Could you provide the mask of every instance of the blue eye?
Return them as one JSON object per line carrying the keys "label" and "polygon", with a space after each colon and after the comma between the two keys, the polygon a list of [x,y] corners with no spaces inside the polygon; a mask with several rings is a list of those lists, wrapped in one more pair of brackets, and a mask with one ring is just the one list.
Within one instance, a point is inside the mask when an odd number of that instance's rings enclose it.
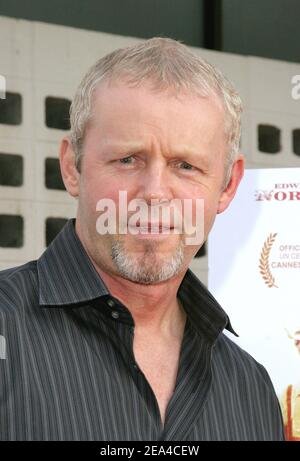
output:
{"label": "blue eye", "polygon": [[133,158],[132,156],[127,156],[129,157],[125,157],[119,160],[120,162],[124,164],[128,164],[132,162],[130,161],[134,159]]}
{"label": "blue eye", "polygon": [[186,162],[181,162],[182,168],[182,169],[189,170],[193,169],[193,166]]}

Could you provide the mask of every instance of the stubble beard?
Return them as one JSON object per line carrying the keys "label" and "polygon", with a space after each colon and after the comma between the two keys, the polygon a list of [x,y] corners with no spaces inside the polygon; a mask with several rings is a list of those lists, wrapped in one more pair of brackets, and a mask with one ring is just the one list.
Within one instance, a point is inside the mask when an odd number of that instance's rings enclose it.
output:
{"label": "stubble beard", "polygon": [[143,242],[143,250],[139,253],[131,252],[126,249],[124,239],[116,238],[111,245],[111,256],[117,270],[121,276],[131,281],[142,284],[155,284],[166,281],[177,275],[183,269],[184,255],[184,244],[181,238],[178,244],[171,254],[167,255],[158,252],[157,243],[148,241]]}

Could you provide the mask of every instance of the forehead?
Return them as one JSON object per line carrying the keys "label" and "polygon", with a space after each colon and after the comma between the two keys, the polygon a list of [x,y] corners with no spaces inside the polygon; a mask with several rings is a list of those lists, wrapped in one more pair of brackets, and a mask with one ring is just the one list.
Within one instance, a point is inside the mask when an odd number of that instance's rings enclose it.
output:
{"label": "forehead", "polygon": [[216,97],[202,97],[190,92],[154,91],[150,84],[146,83],[137,87],[131,87],[123,82],[103,82],[95,90],[93,96],[91,122],[87,131],[103,140],[116,137],[120,140],[130,141],[134,138],[144,139],[148,138],[163,139],[167,142],[174,144],[184,141],[185,143],[197,145],[206,145],[223,143],[225,139],[224,120],[224,113],[222,102]]}

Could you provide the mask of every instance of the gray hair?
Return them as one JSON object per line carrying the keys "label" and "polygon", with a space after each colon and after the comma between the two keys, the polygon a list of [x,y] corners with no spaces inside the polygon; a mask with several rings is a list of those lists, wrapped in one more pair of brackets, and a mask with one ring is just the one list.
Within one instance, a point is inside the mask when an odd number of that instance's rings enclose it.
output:
{"label": "gray hair", "polygon": [[75,156],[76,166],[79,172],[86,128],[92,117],[92,97],[95,89],[103,80],[110,81],[125,80],[129,85],[136,86],[140,85],[144,82],[152,82],[154,90],[163,91],[171,88],[178,92],[183,91],[190,91],[204,96],[215,95],[221,100],[225,113],[225,134],[227,135],[228,149],[225,184],[230,180],[232,165],[239,152],[241,124],[242,103],[239,95],[230,82],[217,69],[202,58],[193,53],[186,45],[172,39],[156,37],[133,46],[116,50],[100,59],[90,68],[79,85],[72,102],[70,110],[71,133],[70,137]]}

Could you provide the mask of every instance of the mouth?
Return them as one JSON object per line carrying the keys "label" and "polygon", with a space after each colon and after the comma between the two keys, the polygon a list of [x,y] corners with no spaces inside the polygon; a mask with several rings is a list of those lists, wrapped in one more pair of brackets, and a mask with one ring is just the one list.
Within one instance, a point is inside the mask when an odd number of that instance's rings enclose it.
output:
{"label": "mouth", "polygon": [[168,224],[153,222],[149,222],[147,223],[141,223],[136,226],[141,233],[163,233],[170,232],[174,227]]}
{"label": "mouth", "polygon": [[134,234],[139,236],[142,235],[146,235],[150,236],[155,235],[167,235],[171,234],[174,229],[174,226],[166,223],[156,222],[141,222],[143,223],[138,223],[137,222],[135,226],[130,226],[128,227],[129,231],[134,230]]}

